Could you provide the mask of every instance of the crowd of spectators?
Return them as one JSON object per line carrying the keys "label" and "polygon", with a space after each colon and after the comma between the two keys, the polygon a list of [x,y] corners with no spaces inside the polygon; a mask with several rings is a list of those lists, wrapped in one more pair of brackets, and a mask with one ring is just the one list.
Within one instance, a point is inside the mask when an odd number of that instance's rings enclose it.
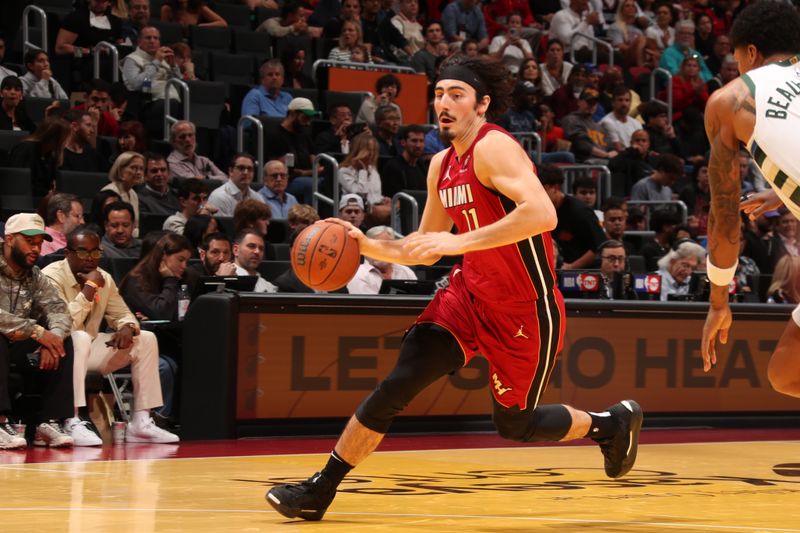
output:
{"label": "crowd of spectators", "polygon": [[[24,227],[42,225],[41,240],[5,231],[4,262],[19,261],[20,250],[37,249],[38,263],[58,279],[63,309],[52,292],[45,295],[54,312],[48,331],[60,339],[48,348],[75,352],[76,372],[117,367],[99,347],[94,302],[114,301],[109,323],[119,347],[160,355],[133,370],[151,376],[157,365],[162,387],[141,390],[135,404],[148,412],[135,418],[140,439],[156,433],[150,417],[167,428],[174,411],[170,382],[180,370],[180,339],[171,331],[141,336],[139,321],[178,321],[178,292],[184,284],[195,295],[201,276],[253,276],[258,292],[311,292],[288,269],[288,249],[299,231],[321,217],[312,206],[314,176],[328,195],[333,185],[330,169],[316,165],[315,156],[328,153],[338,161],[339,205],[322,216],[337,215],[379,238],[396,239],[398,228],[389,228],[395,194],[405,190],[424,196],[429,157],[447,146],[432,124],[408,123],[402,75],[384,71],[359,103],[330,100],[311,72],[313,60],[326,59],[356,68],[409,67],[427,80],[428,92],[416,95],[414,104],[430,110],[432,87],[442,62],[454,55],[495,57],[506,65],[514,102],[497,122],[523,139],[535,132],[542,144],[527,144],[532,160],[542,160],[538,174],[560,217],[554,234],[559,270],[598,270],[606,281],[635,267],[662,275],[661,300],[687,295],[693,273],[704,269],[709,206],[708,143],[703,131],[703,111],[710,94],[738,76],[727,32],[744,2],[737,0],[698,0],[694,2],[565,0],[545,2],[510,0],[432,2],[363,0],[324,2],[244,0],[238,4],[251,14],[248,28],[234,27],[207,0],[164,0],[154,13],[149,0],[84,0],[58,19],[54,50],[12,50],[11,42],[0,36],[0,132],[24,132],[0,157],[2,166],[27,170],[32,194],[22,211],[43,216]],[[166,84],[170,79],[215,81],[214,59],[197,39],[200,30],[269,35],[269,45],[254,58],[249,87],[231,85],[217,128],[199,128],[191,120],[178,120],[163,136],[165,100],[178,110],[181,96]],[[753,221],[742,218],[742,248],[736,286],[774,302],[798,302],[797,220],[780,210]],[[425,277],[425,271],[365,260],[348,291],[376,293],[382,280]],[[232,132],[240,115],[260,116],[265,128],[264,162],[236,149]],[[75,414],[54,410],[41,434],[57,443],[94,441]],[[93,78],[93,51],[101,40],[119,47],[119,82],[113,83],[107,54],[100,54],[100,78]],[[763,191],[768,185],[745,151],[739,164],[744,191]],[[45,339],[19,309],[4,309],[26,321],[26,339]],[[659,67],[673,74],[650,94],[650,74]],[[46,285],[39,271],[17,263],[10,270]],[[108,179],[89,192],[84,185],[99,175]],[[59,322],[69,311],[76,336]],[[167,43],[162,36],[177,28],[177,41]],[[575,163],[592,167],[580,174],[569,170]],[[75,390],[75,407],[83,407],[82,391]],[[0,416],[0,428],[8,434],[7,418]]]}

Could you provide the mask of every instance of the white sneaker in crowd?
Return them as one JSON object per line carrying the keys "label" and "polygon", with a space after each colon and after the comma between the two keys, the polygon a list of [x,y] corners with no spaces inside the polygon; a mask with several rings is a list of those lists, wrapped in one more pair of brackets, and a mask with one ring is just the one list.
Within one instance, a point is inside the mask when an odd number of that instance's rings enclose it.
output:
{"label": "white sneaker in crowd", "polygon": [[61,447],[69,447],[73,445],[73,439],[64,430],[59,421],[51,421],[39,424],[36,429],[34,444],[36,446]]}
{"label": "white sneaker in crowd", "polygon": [[176,443],[180,440],[178,436],[159,427],[155,424],[152,418],[148,417],[144,423],[130,422],[127,427],[125,437],[125,442],[140,443]]}
{"label": "white sneaker in crowd", "polygon": [[16,432],[11,424],[7,422],[0,422],[0,449],[18,449],[27,447],[27,440]]}
{"label": "white sneaker in crowd", "polygon": [[66,434],[72,437],[74,446],[100,446],[103,444],[102,440],[95,430],[90,422],[83,420],[78,417],[74,417],[66,420],[64,424],[64,430]]}

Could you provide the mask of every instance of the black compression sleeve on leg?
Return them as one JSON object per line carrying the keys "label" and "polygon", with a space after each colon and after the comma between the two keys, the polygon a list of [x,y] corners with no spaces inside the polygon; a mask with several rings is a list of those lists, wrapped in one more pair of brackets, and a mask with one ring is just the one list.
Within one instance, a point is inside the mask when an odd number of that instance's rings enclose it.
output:
{"label": "black compression sleeve on leg", "polygon": [[571,415],[565,406],[560,404],[542,405],[533,410],[521,410],[517,408],[506,408],[495,402],[494,404],[493,419],[499,435],[504,438],[520,442],[553,441],[559,441],[568,433],[572,423]]}
{"label": "black compression sleeve on leg", "polygon": [[367,428],[380,433],[386,433],[396,415],[402,411],[417,394],[443,376],[463,366],[464,362],[464,354],[456,338],[447,330],[434,324],[418,324],[411,329],[404,339],[400,349],[400,354],[395,368],[361,404],[355,414],[359,422]]}

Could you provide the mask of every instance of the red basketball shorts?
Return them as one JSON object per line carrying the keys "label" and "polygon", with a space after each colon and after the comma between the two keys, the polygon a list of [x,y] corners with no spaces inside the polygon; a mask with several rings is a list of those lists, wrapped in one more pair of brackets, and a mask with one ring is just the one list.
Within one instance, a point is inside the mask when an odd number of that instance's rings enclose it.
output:
{"label": "red basketball shorts", "polygon": [[517,406],[521,409],[535,408],[545,388],[557,356],[562,347],[566,321],[563,298],[557,289],[545,297],[524,305],[516,304],[499,309],[475,298],[465,287],[460,267],[456,266],[450,274],[450,283],[447,288],[439,290],[433,300],[417,319],[416,323],[434,323],[450,331],[460,343],[465,355],[465,364],[479,352],[488,360],[490,387],[497,402],[507,408]]}

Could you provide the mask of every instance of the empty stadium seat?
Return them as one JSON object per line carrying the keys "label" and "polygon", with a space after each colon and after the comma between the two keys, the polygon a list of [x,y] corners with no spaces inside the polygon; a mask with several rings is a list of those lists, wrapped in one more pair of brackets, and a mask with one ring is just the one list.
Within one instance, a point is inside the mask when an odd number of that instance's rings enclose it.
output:
{"label": "empty stadium seat", "polygon": [[7,195],[24,196],[33,197],[33,189],[31,176],[31,172],[29,168],[7,168],[0,168],[0,200]]}
{"label": "empty stadium seat", "polygon": [[92,199],[105,186],[109,184],[109,176],[105,173],[97,173],[77,171],[61,171],[56,181],[56,191],[74,194],[81,198],[85,198]]}
{"label": "empty stadium seat", "polygon": [[0,130],[0,165],[6,165],[8,162],[9,155],[12,148],[18,144],[21,140],[30,133],[26,131],[16,131]]}
{"label": "empty stadium seat", "polygon": [[290,261],[290,248],[289,244],[283,243],[266,243],[265,259],[269,260],[286,261]]}
{"label": "empty stadium seat", "polygon": [[221,82],[191,81],[187,83],[190,90],[191,114],[191,121],[198,127],[219,128],[220,114],[224,107],[225,101],[227,97],[227,88],[225,83]]}
{"label": "empty stadium seat", "polygon": [[268,242],[275,243],[282,243],[286,242],[290,231],[287,220],[283,219],[271,219],[268,228],[266,239]]}
{"label": "empty stadium seat", "polygon": [[159,29],[161,44],[165,46],[183,41],[183,27],[178,23],[168,22],[162,21],[157,19],[158,15],[158,11],[151,11],[151,16],[156,18],[151,18],[149,24]]}
{"label": "empty stadium seat", "polygon": [[234,28],[233,31],[234,52],[241,55],[244,54],[255,57],[258,62],[257,67],[266,60],[272,57],[272,41],[271,37],[268,33],[243,30]]}
{"label": "empty stadium seat", "polygon": [[193,50],[203,50],[219,52],[228,52],[231,48],[231,30],[228,28],[203,27],[197,26],[189,26],[189,41]]}
{"label": "empty stadium seat", "polygon": [[[49,105],[50,106],[54,99],[50,98],[30,97],[26,96],[23,100],[27,114],[34,123],[39,124],[45,117],[45,111]],[[65,110],[69,109],[70,105],[68,100],[60,100],[60,109]]]}
{"label": "empty stadium seat", "polygon": [[149,213],[140,213],[139,230],[139,234],[143,236],[152,231],[158,231],[162,230],[165,221],[169,215],[165,215]]}
{"label": "empty stadium seat", "polygon": [[113,258],[111,261],[112,269],[111,273],[116,283],[119,284],[124,277],[124,276],[128,274],[138,262],[138,258]]}
{"label": "empty stadium seat", "polygon": [[246,54],[242,55],[217,52],[211,53],[211,79],[214,81],[251,86],[255,81],[255,59],[251,56]]}
{"label": "empty stadium seat", "polygon": [[214,7],[214,9],[228,24],[231,28],[239,28],[248,29],[252,28],[251,11],[246,5],[217,2]]}
{"label": "empty stadium seat", "polygon": [[258,271],[265,280],[272,281],[291,268],[291,261],[280,261],[274,260],[272,261],[263,261],[259,264]]}

